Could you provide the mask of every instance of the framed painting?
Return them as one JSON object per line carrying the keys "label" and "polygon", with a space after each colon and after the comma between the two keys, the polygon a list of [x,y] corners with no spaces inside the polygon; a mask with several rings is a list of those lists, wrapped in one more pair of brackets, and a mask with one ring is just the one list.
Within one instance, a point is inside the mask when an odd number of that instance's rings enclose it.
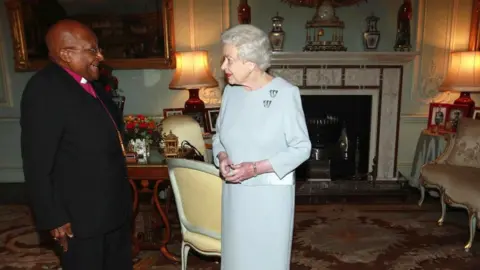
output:
{"label": "framed painting", "polygon": [[48,63],[48,52],[45,42],[45,35],[50,26],[62,19],[73,19],[81,22],[90,27],[96,34],[107,64],[115,69],[175,69],[173,14],[173,0],[105,0],[91,1],[69,0],[6,0],[5,4],[10,24],[10,28],[12,37],[16,71],[32,71],[40,69]]}
{"label": "framed painting", "polygon": [[7,74],[7,60],[4,56],[3,49],[3,33],[0,33],[0,107],[11,107],[13,106],[11,96],[11,89],[9,81],[9,77]]}
{"label": "framed painting", "polygon": [[480,13],[480,0],[473,0],[472,3],[471,21],[470,25],[469,46],[469,50],[473,51],[477,51],[480,50]]}

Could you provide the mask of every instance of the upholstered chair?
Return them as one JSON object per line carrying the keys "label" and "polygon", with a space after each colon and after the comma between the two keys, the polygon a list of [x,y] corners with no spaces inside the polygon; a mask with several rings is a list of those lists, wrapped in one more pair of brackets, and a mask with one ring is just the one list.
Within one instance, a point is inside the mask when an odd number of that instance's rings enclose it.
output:
{"label": "upholstered chair", "polygon": [[480,209],[480,120],[463,118],[459,122],[456,134],[450,136],[444,152],[434,161],[422,167],[420,178],[421,190],[421,197],[419,205],[423,203],[426,188],[434,188],[439,190],[442,209],[441,217],[437,223],[441,226],[445,220],[446,208],[447,204],[453,207],[465,208],[468,211],[470,235],[469,240],[465,246],[465,250],[469,251],[472,245],[475,235],[477,226],[477,219]]}
{"label": "upholstered chair", "polygon": [[192,248],[201,254],[209,256],[221,256],[221,210],[222,180],[219,176],[219,171],[214,165],[198,161],[182,159],[167,159],[169,175],[174,194],[183,237],[181,251],[181,258],[182,270],[187,270],[187,259],[190,248]]}

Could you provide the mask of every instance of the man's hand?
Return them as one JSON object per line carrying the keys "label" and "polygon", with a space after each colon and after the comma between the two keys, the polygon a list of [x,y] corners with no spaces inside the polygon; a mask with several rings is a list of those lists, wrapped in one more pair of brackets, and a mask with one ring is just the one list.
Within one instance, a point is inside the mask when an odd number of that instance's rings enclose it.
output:
{"label": "man's hand", "polygon": [[62,226],[52,230],[50,232],[54,240],[58,241],[59,243],[62,247],[64,252],[68,252],[68,241],[67,237],[70,238],[74,236],[71,230],[71,223],[67,223],[63,225]]}

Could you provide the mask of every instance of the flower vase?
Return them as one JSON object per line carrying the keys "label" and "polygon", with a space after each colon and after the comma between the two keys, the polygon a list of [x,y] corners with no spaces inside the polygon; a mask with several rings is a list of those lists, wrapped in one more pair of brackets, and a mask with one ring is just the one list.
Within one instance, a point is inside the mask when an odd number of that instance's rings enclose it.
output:
{"label": "flower vase", "polygon": [[136,138],[138,139],[130,140],[130,144],[133,146],[133,150],[137,155],[137,162],[140,163],[147,163],[148,159],[150,155],[150,146],[146,139],[140,139]]}
{"label": "flower vase", "polygon": [[380,18],[376,16],[372,15],[366,18],[367,26],[367,30],[363,33],[364,49],[368,51],[369,50],[377,50],[380,39],[380,33],[377,28],[377,24]]}
{"label": "flower vase", "polygon": [[248,0],[241,0],[239,6],[237,7],[238,19],[239,24],[250,24],[251,22],[251,9],[249,5],[248,4]]}
{"label": "flower vase", "polygon": [[400,7],[397,14],[397,30],[396,39],[394,47],[394,51],[409,51],[412,49],[411,42],[411,24],[410,22],[412,18],[412,5],[411,0],[404,0],[404,3]]}

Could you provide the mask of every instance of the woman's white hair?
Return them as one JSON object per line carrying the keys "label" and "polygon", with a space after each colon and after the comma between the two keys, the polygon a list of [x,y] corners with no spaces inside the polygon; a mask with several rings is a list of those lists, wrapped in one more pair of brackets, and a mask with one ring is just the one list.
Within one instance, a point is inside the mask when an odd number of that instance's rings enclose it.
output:
{"label": "woman's white hair", "polygon": [[265,70],[270,67],[271,55],[272,54],[271,47],[267,34],[259,28],[249,24],[240,24],[229,29],[222,33],[221,37],[222,43],[233,45],[237,50],[239,59],[249,61],[255,63],[260,69]]}

